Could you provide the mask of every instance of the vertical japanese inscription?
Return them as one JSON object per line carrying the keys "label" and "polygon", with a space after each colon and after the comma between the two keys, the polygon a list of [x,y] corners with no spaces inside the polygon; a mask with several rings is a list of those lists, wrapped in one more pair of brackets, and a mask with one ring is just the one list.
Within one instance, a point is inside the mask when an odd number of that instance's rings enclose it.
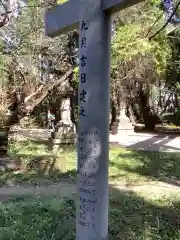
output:
{"label": "vertical japanese inscription", "polygon": [[80,30],[81,30],[80,37],[80,50],[81,54],[80,59],[80,83],[83,84],[80,89],[80,95],[79,100],[80,98],[80,103],[79,116],[85,117],[86,116],[87,116],[85,104],[87,103],[87,92],[85,89],[85,84],[87,80],[86,68],[87,62],[88,60],[86,54],[86,50],[84,53],[83,48],[85,51],[87,47],[87,43],[86,32],[88,29],[88,24],[87,22],[83,20],[81,23]]}
{"label": "vertical japanese inscription", "polygon": [[98,154],[98,142],[99,132],[95,130],[93,131],[81,131],[78,138],[79,150],[79,160],[78,177],[78,181],[79,185],[78,186],[80,194],[80,202],[79,217],[78,222],[81,226],[96,229],[96,206],[98,203],[96,188],[96,183],[97,179],[96,179],[98,168],[97,160]]}
{"label": "vertical japanese inscription", "polygon": [[95,231],[99,231],[96,229],[97,223],[96,216],[99,203],[98,201],[96,187],[97,180],[98,162],[98,149],[99,133],[97,129],[93,128],[88,129],[84,129],[84,122],[90,120],[85,118],[86,116],[88,117],[88,74],[88,33],[87,35],[88,27],[88,22],[83,20],[80,26],[80,41],[79,45],[80,51],[80,77],[79,100],[79,111],[80,121],[78,141],[78,175],[78,191],[80,195],[79,201],[78,218],[78,223],[81,227],[86,228],[90,228]]}

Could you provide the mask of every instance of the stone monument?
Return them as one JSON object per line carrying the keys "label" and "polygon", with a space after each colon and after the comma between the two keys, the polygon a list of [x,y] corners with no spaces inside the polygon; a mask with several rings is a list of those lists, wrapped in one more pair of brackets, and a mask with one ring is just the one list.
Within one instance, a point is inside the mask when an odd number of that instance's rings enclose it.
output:
{"label": "stone monument", "polygon": [[127,104],[128,92],[126,88],[124,87],[123,87],[121,96],[120,97],[120,104],[119,108],[120,107],[118,119],[117,133],[118,135],[125,134],[126,134],[126,135],[130,133],[130,134],[134,132],[134,127],[132,123],[126,114],[126,108]]}
{"label": "stone monument", "polygon": [[74,143],[76,137],[76,133],[75,126],[72,122],[71,119],[71,111],[70,100],[69,98],[66,98],[62,99],[60,111],[61,111],[61,119],[59,123],[58,124],[58,129],[56,134],[56,138],[60,140],[58,141],[61,143]]}
{"label": "stone monument", "polygon": [[78,202],[77,207],[76,230],[76,240],[108,240],[108,173],[109,151],[109,94],[110,72],[110,58],[111,26],[111,14],[116,12],[140,1],[137,0],[69,0],[69,1],[52,9],[47,12],[45,17],[46,35],[55,37],[62,33],[65,33],[79,26],[80,37],[79,46],[80,53],[79,60],[80,73],[79,86],[79,115],[78,138],[77,146],[78,156],[77,171],[78,175],[77,188],[77,198]]}

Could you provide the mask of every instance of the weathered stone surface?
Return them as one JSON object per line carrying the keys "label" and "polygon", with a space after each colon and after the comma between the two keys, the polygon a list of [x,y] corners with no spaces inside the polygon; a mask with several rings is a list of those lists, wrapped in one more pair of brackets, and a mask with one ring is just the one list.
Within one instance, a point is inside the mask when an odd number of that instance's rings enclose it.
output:
{"label": "weathered stone surface", "polygon": [[123,109],[121,109],[120,114],[119,118],[118,116],[116,123],[115,121],[111,127],[111,131],[113,135],[119,135],[123,133],[128,134],[134,132],[134,127],[132,123],[128,117],[126,116],[126,112],[125,108]]}
{"label": "weathered stone surface", "polygon": [[122,110],[121,108],[119,119],[118,117],[119,122],[118,127],[118,134],[122,132],[126,133],[133,132],[134,132],[134,127],[132,123],[128,117],[127,117],[126,113],[126,109],[124,107]]}
{"label": "weathered stone surface", "polygon": [[70,99],[68,98],[69,99],[64,99],[62,100],[61,109],[61,120],[58,125],[58,129],[57,130],[55,139],[54,144],[67,143],[74,143],[76,137],[75,128],[75,127],[71,120],[71,114]]}

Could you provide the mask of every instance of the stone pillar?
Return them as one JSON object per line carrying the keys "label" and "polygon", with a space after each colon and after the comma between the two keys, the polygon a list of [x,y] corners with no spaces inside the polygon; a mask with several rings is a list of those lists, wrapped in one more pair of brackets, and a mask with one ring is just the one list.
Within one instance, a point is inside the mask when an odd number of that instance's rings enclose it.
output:
{"label": "stone pillar", "polygon": [[82,10],[80,18],[81,19],[79,28],[80,30],[80,69],[79,102],[79,114],[78,137],[78,158],[77,197],[76,240],[108,240],[108,173],[109,151],[109,93],[110,71],[110,46],[111,24],[110,17],[106,16],[102,10],[101,0],[82,0]]}

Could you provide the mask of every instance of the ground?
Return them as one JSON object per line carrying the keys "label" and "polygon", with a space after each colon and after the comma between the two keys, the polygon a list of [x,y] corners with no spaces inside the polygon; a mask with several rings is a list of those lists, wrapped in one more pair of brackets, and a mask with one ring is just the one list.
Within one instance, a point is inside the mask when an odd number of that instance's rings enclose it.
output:
{"label": "ground", "polygon": [[[26,140],[22,142],[12,142],[9,151],[10,159],[7,159],[2,162],[0,180],[1,185],[0,192],[0,198],[1,202],[0,207],[0,225],[1,229],[0,234],[0,239],[4,240],[8,239],[17,240],[25,239],[42,240],[75,239],[75,203],[76,189],[75,185],[76,173],[76,153],[73,145],[60,146],[57,152],[53,156],[48,147],[48,142],[36,139]],[[180,240],[180,166],[179,161],[180,157],[180,153],[149,151],[145,151],[139,150],[140,145],[134,150],[120,147],[116,140],[115,143],[110,145],[109,182],[110,197],[109,218],[109,240],[119,239],[124,240],[157,240]]]}
{"label": "ground", "polygon": [[[173,152],[180,152],[180,137],[177,135],[165,133],[158,134],[146,133],[138,133],[122,131],[123,132],[118,135],[110,135],[110,139],[109,137],[110,142],[118,143],[121,146],[128,147],[132,149],[146,150],[151,151]],[[18,129],[13,132],[14,137],[22,140],[27,138],[37,142],[37,143],[42,142],[47,142],[49,134],[48,135],[48,130],[42,129]]]}

